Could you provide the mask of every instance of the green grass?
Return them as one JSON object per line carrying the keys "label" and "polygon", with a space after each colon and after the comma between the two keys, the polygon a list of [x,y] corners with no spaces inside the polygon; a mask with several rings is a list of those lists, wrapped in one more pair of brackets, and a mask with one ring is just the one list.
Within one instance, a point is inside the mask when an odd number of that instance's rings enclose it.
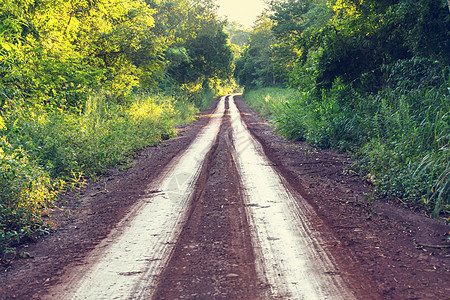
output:
{"label": "green grass", "polygon": [[247,104],[252,108],[258,111],[263,116],[271,118],[279,114],[282,106],[286,104],[295,99],[300,95],[298,91],[293,89],[289,89],[271,88],[270,87],[256,90],[245,91],[243,95],[245,99]]}
{"label": "green grass", "polygon": [[313,145],[323,148],[335,148],[341,151],[349,151],[357,157],[357,167],[375,182],[376,190],[380,196],[397,199],[411,207],[425,207],[436,217],[450,213],[450,146],[450,94],[449,81],[434,87],[418,87],[412,90],[400,88],[387,88],[375,95],[362,95],[349,86],[337,80],[331,90],[325,92],[318,98],[310,94],[291,90],[273,89],[264,89],[256,91],[248,91],[243,95],[249,105],[274,122],[277,130],[290,139],[306,141]]}
{"label": "green grass", "polygon": [[21,148],[14,149],[11,144],[7,142],[5,136],[0,139],[0,242],[0,261],[12,250],[11,246],[22,241],[25,238],[32,238],[48,232],[49,227],[41,215],[52,203],[56,195],[49,174],[34,162],[30,162],[26,151]]}

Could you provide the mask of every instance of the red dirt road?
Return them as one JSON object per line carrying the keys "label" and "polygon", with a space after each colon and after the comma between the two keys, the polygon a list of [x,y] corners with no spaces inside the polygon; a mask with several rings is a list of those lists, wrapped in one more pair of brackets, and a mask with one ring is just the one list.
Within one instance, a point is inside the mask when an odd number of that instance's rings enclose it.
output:
{"label": "red dirt road", "polygon": [[[381,201],[372,206],[367,205],[364,195],[370,193],[370,186],[346,167],[351,165],[350,158],[329,150],[321,151],[301,143],[291,143],[274,134],[269,125],[245,105],[237,96],[236,103],[249,130],[262,146],[271,164],[286,180],[291,188],[313,207],[316,215],[310,222],[326,241],[324,249],[332,255],[343,277],[357,299],[449,299],[450,291],[449,249],[429,247],[420,245],[448,245],[449,226],[415,213]],[[185,223],[166,267],[157,279],[158,285],[153,294],[155,299],[259,299],[270,298],[270,287],[259,277],[255,263],[258,254],[254,250],[240,178],[232,153],[233,148],[230,116],[225,114],[218,136],[208,153],[198,178]],[[91,252],[141,200],[152,195],[148,188],[170,161],[188,147],[209,119],[209,110],[197,122],[180,130],[179,136],[163,145],[143,151],[136,159],[134,167],[120,174],[114,170],[97,185],[92,184],[79,195],[65,195],[65,213],[58,213],[54,220],[58,227],[57,231],[35,243],[22,247],[21,251],[27,251],[31,258],[14,261],[10,266],[4,266],[0,278],[0,299],[60,298],[53,293],[74,269],[83,269]]]}

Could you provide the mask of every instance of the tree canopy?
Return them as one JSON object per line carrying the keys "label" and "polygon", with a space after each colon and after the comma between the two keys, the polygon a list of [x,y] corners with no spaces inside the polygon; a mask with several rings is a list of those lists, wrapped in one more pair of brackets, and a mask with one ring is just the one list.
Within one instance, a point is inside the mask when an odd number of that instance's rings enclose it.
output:
{"label": "tree canopy", "polygon": [[0,4],[0,91],[2,95],[1,108],[16,101],[55,107],[76,107],[83,106],[89,94],[98,89],[107,89],[118,100],[123,99],[136,87],[151,88],[163,82],[178,84],[207,81],[211,78],[229,78],[232,68],[232,52],[223,28],[224,24],[217,19],[212,1],[166,0],[161,1],[123,0],[73,0],[69,1],[53,0],[3,0]]}
{"label": "tree canopy", "polygon": [[[270,12],[268,16],[273,23],[268,30],[275,39],[270,42],[272,60],[277,57],[278,68],[290,73],[289,79],[281,73],[277,81],[293,86],[300,86],[304,80],[314,81],[317,89],[331,88],[332,84],[336,78],[340,78],[346,82],[361,83],[362,78],[374,91],[387,84],[381,68],[394,64],[398,61],[414,58],[428,59],[446,65],[450,64],[450,15],[447,1],[441,0],[407,1],[389,0],[335,0],[331,1],[315,0],[275,0],[270,2]],[[249,54],[238,66],[237,74],[255,74],[263,71],[264,67],[250,73],[245,71],[250,61],[256,62],[260,60],[259,53],[253,56]],[[247,85],[252,84],[243,78],[242,84]],[[251,34],[256,34],[259,29],[257,25]]]}

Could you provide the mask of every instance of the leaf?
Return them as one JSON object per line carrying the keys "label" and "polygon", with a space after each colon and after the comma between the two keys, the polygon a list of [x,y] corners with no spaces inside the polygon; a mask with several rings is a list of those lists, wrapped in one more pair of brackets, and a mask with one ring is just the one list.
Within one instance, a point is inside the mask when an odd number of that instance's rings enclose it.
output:
{"label": "leaf", "polygon": [[9,43],[3,42],[1,44],[0,42],[1,47],[7,51],[12,51],[12,48]]}

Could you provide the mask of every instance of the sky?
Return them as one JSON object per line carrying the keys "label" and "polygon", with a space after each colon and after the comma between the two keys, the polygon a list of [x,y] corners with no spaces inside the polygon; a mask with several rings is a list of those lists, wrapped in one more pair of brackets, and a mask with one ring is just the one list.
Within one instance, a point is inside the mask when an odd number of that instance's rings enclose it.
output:
{"label": "sky", "polygon": [[256,20],[256,17],[260,15],[266,6],[263,0],[216,0],[216,2],[219,6],[218,11],[218,15],[224,17],[225,15],[230,22],[235,21],[243,25],[247,28],[251,28]]}

